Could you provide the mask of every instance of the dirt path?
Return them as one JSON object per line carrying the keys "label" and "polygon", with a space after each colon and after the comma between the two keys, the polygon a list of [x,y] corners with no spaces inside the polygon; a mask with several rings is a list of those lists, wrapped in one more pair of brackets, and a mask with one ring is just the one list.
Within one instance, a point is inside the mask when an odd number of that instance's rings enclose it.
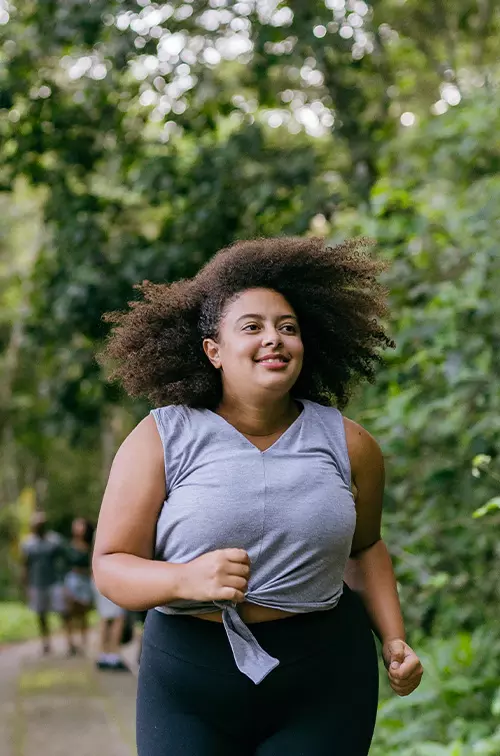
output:
{"label": "dirt path", "polygon": [[88,657],[66,658],[63,638],[54,638],[54,653],[41,659],[39,643],[32,642],[3,648],[0,652],[0,753],[5,756],[135,756],[135,737],[136,643],[129,644],[123,652],[134,673],[104,672],[96,670],[93,663],[92,646]]}

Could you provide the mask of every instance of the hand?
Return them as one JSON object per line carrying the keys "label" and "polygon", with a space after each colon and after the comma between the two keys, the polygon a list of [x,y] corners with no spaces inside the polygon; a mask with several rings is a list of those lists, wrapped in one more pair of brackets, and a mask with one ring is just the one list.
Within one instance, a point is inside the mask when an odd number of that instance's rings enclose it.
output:
{"label": "hand", "polygon": [[382,653],[385,666],[387,670],[390,684],[393,690],[400,696],[407,696],[417,688],[421,681],[423,673],[423,668],[418,657],[415,653],[403,640],[398,639],[394,639],[384,643]]}
{"label": "hand", "polygon": [[250,560],[246,551],[238,548],[230,548],[208,552],[183,565],[182,584],[182,598],[200,601],[221,601],[226,600],[240,603],[244,601],[250,573]]}

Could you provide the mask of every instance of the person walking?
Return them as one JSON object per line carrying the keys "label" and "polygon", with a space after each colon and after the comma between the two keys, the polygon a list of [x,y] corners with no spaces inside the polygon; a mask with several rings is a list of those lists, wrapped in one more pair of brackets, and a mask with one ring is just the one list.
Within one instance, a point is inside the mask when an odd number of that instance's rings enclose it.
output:
{"label": "person walking", "polygon": [[95,605],[99,618],[99,649],[98,656],[96,660],[96,667],[101,670],[120,671],[130,671],[128,667],[123,660],[120,653],[120,647],[124,631],[127,614],[126,610],[111,601],[98,591],[97,587],[94,585],[94,593]]}
{"label": "person walking", "polygon": [[72,642],[61,575],[64,558],[64,542],[60,535],[52,531],[48,530],[46,513],[39,511],[33,514],[30,524],[32,533],[21,542],[22,566],[22,582],[27,594],[29,607],[37,616],[43,654],[48,654],[51,650],[50,628],[48,618],[50,612],[58,613],[66,632],[69,651],[72,647]]}
{"label": "person walking", "polygon": [[71,531],[71,539],[66,548],[66,555],[68,570],[64,580],[64,589],[67,607],[68,619],[71,632],[80,632],[81,642],[79,646],[72,644],[72,653],[85,653],[87,648],[88,626],[88,614],[93,604],[93,591],[91,577],[91,552],[95,527],[86,518],[77,517],[72,520]]}
{"label": "person walking", "polygon": [[406,640],[391,559],[380,533],[385,464],[378,444],[364,428],[341,414],[357,381],[372,378],[382,348],[394,345],[379,319],[386,313],[385,292],[376,279],[383,267],[355,240],[330,248],[320,239],[280,238],[238,242],[216,254],[194,278],[170,284],[142,283],[142,297],[125,312],[106,316],[115,325],[100,359],[114,362],[114,374],[131,396],[147,396],[156,408],[127,437],[115,457],[102,503],[94,550],[94,577],[101,593],[130,610],[149,610],[145,626],[137,697],[137,740],[139,756],[284,756],[367,756],[375,724],[378,694],[377,655],[372,630],[379,636],[390,684],[398,695],[408,695],[420,682],[423,667]]}

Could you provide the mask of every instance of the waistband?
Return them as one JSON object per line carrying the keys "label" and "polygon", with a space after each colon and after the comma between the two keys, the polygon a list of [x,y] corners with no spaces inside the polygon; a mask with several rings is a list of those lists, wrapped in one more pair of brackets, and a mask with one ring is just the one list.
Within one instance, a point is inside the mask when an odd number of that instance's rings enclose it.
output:
{"label": "waistband", "polygon": [[[343,634],[347,632],[351,633],[356,616],[361,617],[364,610],[358,597],[346,585],[337,606],[332,609],[293,615],[293,617],[246,625],[233,607],[223,607],[223,623],[215,623],[187,615],[172,615],[153,610],[148,613],[145,626],[144,641],[166,652],[203,667],[231,674],[237,673],[235,667],[256,684],[260,683],[268,674],[280,664],[285,665],[314,654],[336,639],[340,641]],[[367,627],[366,616],[362,624]]]}

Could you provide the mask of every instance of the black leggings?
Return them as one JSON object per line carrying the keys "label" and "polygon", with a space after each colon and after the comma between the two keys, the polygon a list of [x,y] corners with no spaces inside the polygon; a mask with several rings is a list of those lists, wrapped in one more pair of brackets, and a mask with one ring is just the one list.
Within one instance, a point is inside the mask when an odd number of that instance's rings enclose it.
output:
{"label": "black leggings", "polygon": [[146,619],[138,687],[137,718],[138,756],[364,756],[368,754],[375,723],[378,695],[378,669],[375,645],[366,614],[359,598],[344,585],[344,594],[336,608],[269,622],[251,624],[252,632],[265,650],[280,660],[280,665],[257,686],[237,669],[222,625],[187,616],[165,615],[153,610]]}

